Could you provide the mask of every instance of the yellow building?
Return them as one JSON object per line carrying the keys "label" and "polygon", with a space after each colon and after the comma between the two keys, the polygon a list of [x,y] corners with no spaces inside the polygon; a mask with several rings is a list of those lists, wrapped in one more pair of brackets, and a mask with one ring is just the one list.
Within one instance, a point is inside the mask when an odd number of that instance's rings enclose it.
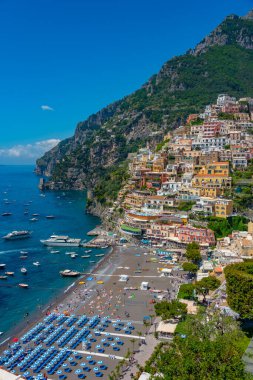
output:
{"label": "yellow building", "polygon": [[233,202],[232,200],[224,199],[217,199],[214,209],[215,213],[215,216],[221,218],[226,218],[232,215],[233,211]]}
{"label": "yellow building", "polygon": [[227,188],[231,188],[231,184],[232,180],[229,174],[229,162],[214,162],[202,167],[199,171],[194,177],[192,183],[193,187],[199,187],[203,188],[205,186],[211,188],[216,188],[216,187],[224,189]]}
{"label": "yellow building", "polygon": [[222,194],[222,190],[220,188],[216,187],[210,187],[206,186],[201,188],[200,191],[201,196],[206,197],[215,198],[221,195]]}

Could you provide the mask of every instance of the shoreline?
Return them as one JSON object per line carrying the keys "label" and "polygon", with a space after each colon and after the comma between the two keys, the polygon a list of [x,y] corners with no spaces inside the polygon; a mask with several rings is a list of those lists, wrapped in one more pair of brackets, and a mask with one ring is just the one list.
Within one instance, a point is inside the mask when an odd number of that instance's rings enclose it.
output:
{"label": "shoreline", "polygon": [[62,289],[57,296],[52,296],[52,299],[47,302],[43,307],[44,308],[34,311],[29,315],[29,319],[23,320],[19,322],[16,326],[12,328],[7,332],[2,335],[3,340],[0,341],[0,348],[5,350],[11,340],[11,339],[17,335],[20,336],[24,334],[32,325],[38,322],[41,318],[45,317],[45,313],[49,311],[58,305],[67,300],[67,298],[79,288],[78,282],[86,279],[90,275],[94,273],[102,267],[102,266],[107,264],[111,257],[115,252],[117,250],[117,246],[111,246],[109,252],[92,267],[91,271],[86,274],[82,275],[66,288]]}

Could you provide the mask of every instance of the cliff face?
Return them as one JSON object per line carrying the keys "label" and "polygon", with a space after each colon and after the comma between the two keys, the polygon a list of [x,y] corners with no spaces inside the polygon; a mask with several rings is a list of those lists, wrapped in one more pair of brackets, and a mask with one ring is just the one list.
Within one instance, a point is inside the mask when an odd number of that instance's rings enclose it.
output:
{"label": "cliff face", "polygon": [[63,141],[37,161],[37,170],[49,176],[63,188],[81,189],[85,187],[94,190],[95,197],[102,203],[109,198],[114,199],[125,175],[123,163],[128,154],[147,144],[154,145],[161,140],[164,132],[178,125],[189,113],[198,111],[205,105],[214,101],[219,93],[226,92],[237,97],[244,96],[253,96],[253,11],[243,18],[236,16],[230,16],[197,46],[182,56],[176,57],[165,63],[158,74],[153,76],[143,87],[125,98],[106,107],[85,121],[78,124],[74,136]]}

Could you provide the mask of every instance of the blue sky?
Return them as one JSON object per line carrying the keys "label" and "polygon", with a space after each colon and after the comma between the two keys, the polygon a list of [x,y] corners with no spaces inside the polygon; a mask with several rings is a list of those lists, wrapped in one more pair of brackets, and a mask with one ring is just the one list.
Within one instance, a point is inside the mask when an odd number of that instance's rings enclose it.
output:
{"label": "blue sky", "polygon": [[53,146],[57,141],[73,134],[76,124],[104,106],[134,91],[162,66],[164,62],[173,56],[181,54],[198,42],[229,14],[235,13],[243,16],[253,5],[253,0],[198,0],[192,1],[184,0],[172,2],[167,0],[17,0],[0,0],[0,45],[1,49],[0,70],[0,163],[24,163],[33,162],[35,157],[49,147]]}

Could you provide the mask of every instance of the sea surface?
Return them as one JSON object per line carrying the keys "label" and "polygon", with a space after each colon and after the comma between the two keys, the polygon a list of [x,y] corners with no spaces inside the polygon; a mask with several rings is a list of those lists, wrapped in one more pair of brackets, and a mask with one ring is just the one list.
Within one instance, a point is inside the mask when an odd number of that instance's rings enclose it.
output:
{"label": "sea surface", "polygon": [[[59,270],[74,269],[81,271],[86,271],[96,265],[89,260],[99,261],[102,257],[96,257],[95,254],[108,252],[104,249],[94,249],[90,254],[91,258],[81,258],[81,255],[85,255],[85,248],[66,247],[62,248],[57,247],[47,248],[40,243],[40,239],[48,238],[52,233],[67,235],[88,240],[86,233],[100,223],[98,218],[85,213],[86,192],[41,192],[38,188],[39,177],[34,174],[32,166],[0,166],[0,263],[7,264],[5,269],[0,271],[3,276],[5,271],[11,271],[15,272],[14,276],[4,280],[0,280],[0,331],[5,333],[0,337],[0,341],[4,340],[15,326],[28,318],[56,298],[72,283],[74,279],[62,278],[59,274]],[[32,230],[30,239],[11,241],[5,241],[1,237],[14,230]],[[75,251],[78,255],[75,259],[71,259],[69,255],[64,254],[68,251]],[[20,251],[28,251],[28,259],[21,259]],[[20,282],[29,284],[29,289],[23,289],[17,286]],[[39,214],[37,222],[31,222],[32,214]],[[19,271],[24,266],[28,271],[26,276]],[[56,219],[46,219],[46,215],[54,215]],[[32,264],[38,260],[41,264],[38,268]],[[5,212],[12,212],[11,216],[1,216]],[[60,250],[60,253],[51,253],[52,250]],[[29,214],[23,214],[27,210]]]}

